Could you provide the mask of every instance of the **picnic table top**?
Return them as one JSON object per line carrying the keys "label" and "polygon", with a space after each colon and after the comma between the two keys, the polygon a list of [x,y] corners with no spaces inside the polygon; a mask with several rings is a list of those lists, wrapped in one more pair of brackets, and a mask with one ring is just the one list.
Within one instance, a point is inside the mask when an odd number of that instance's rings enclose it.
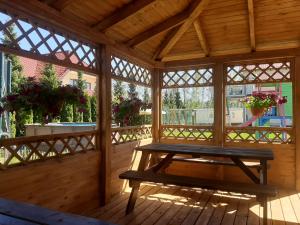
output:
{"label": "picnic table top", "polygon": [[171,144],[154,143],[146,145],[137,147],[136,146],[136,150],[140,151],[149,152],[167,153],[182,154],[199,154],[203,156],[226,157],[236,157],[245,159],[268,160],[273,160],[274,158],[273,152],[271,149],[267,148],[260,149],[256,148],[226,147],[201,145],[181,144]]}
{"label": "picnic table top", "polygon": [[113,225],[113,224],[102,221],[92,218],[71,214],[61,212],[48,209],[31,204],[18,202],[2,198],[0,198],[0,224],[28,225],[35,225],[39,224],[48,225],[70,225],[68,224],[77,225],[84,225],[88,224],[91,225]]}

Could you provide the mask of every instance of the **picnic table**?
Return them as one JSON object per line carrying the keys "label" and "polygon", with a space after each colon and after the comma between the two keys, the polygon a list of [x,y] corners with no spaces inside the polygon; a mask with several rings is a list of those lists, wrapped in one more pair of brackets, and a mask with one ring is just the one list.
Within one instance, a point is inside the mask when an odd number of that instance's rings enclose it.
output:
{"label": "picnic table", "polygon": [[[277,192],[275,188],[267,184],[268,161],[275,159],[271,149],[237,148],[213,146],[207,146],[183,144],[168,144],[155,143],[138,147],[135,149],[142,152],[137,172],[130,170],[119,175],[120,179],[129,179],[129,184],[132,188],[126,210],[126,214],[130,213],[134,208],[141,182],[150,182],[202,188],[207,189],[250,194],[256,195],[258,200],[264,208],[263,213],[263,218],[264,224],[267,224],[267,197],[275,196]],[[179,160],[183,161],[224,165],[232,166],[236,166],[241,169],[246,176],[249,177],[252,183],[236,183],[220,180],[215,180],[173,175],[165,173],[165,169],[175,160]],[[164,157],[160,157],[154,165],[148,167],[150,155],[158,155],[164,154]],[[253,165],[258,168],[259,176],[250,169]],[[190,156],[185,158],[181,155]],[[252,162],[256,161],[256,165]],[[247,160],[251,162],[244,162]]]}
{"label": "picnic table", "polygon": [[0,224],[3,225],[85,225],[89,224],[90,225],[113,225],[113,224],[102,221],[92,218],[71,214],[61,212],[48,209],[31,204],[18,202],[2,198],[0,198]]}

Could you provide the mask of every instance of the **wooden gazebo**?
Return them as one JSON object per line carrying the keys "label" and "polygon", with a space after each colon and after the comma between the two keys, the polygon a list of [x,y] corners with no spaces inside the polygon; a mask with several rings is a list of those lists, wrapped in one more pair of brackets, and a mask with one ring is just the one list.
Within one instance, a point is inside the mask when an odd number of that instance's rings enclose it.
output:
{"label": "wooden gazebo", "polygon": [[[124,212],[128,194],[123,194],[127,184],[118,178],[119,174],[130,168],[136,168],[136,162],[140,155],[134,151],[135,147],[150,143],[187,144],[227,147],[255,148],[258,152],[262,148],[272,149],[275,158],[270,164],[268,172],[268,183],[280,189],[278,196],[269,202],[269,219],[279,223],[300,224],[300,29],[300,0],[112,0],[108,1],[92,0],[88,1],[70,0],[1,0],[0,5],[0,51],[31,58],[87,72],[97,77],[98,108],[96,131],[45,135],[5,139],[0,141],[0,197],[31,203],[57,210],[91,216],[121,224],[237,224],[242,223],[259,224],[259,208],[251,214],[252,202],[243,203],[243,199],[252,199],[247,195],[237,195],[229,200],[222,194],[209,197],[208,193],[200,195],[199,190],[179,189],[148,186],[142,188],[141,197],[136,214],[125,216]],[[292,83],[292,122],[290,126],[278,127],[232,126],[226,123],[226,88],[231,85]],[[169,88],[211,87],[214,91],[214,110],[213,123],[209,125],[166,124],[162,122],[162,91]],[[152,89],[152,124],[132,127],[111,127],[111,93],[112,79],[133,83]],[[237,168],[223,164],[196,163],[192,160],[182,161],[176,160],[167,170],[173,174],[185,175],[231,181],[250,182]],[[16,27],[18,34],[14,38],[9,30],[10,25]],[[47,146],[47,151],[40,151],[40,145]],[[178,196],[170,200],[165,195]],[[21,153],[24,147],[28,150],[25,155]],[[10,41],[3,41],[4,34]],[[232,218],[229,212],[235,212]],[[77,60],[69,60],[75,56]]]}

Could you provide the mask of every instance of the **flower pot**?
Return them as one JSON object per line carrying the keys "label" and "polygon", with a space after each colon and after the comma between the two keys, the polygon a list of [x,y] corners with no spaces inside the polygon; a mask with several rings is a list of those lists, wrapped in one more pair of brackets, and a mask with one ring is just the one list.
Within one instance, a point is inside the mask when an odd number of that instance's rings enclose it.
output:
{"label": "flower pot", "polygon": [[257,116],[258,117],[262,116],[265,112],[266,109],[264,108],[259,108],[255,107],[257,108],[252,108],[250,109],[253,116]]}

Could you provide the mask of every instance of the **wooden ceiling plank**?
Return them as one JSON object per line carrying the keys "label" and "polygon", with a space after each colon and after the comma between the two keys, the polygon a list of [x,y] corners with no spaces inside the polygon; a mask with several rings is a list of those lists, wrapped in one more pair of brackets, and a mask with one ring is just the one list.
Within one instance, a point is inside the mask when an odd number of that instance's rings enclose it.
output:
{"label": "wooden ceiling plank", "polygon": [[46,3],[44,4],[49,4],[49,5],[57,1],[58,0],[42,0],[42,2]]}
{"label": "wooden ceiling plank", "polygon": [[255,51],[256,49],[255,31],[254,18],[254,9],[253,0],[249,0],[247,1],[248,3],[248,9],[249,25],[250,39],[250,43],[252,51]]}
{"label": "wooden ceiling plank", "polygon": [[123,53],[132,57],[136,60],[141,61],[150,65],[157,65],[159,62],[154,61],[147,55],[135,49],[130,48],[123,44],[115,41],[96,29],[92,29],[88,26],[82,23],[69,18],[63,13],[37,0],[27,0],[26,2],[22,0],[11,0],[9,1],[0,1],[0,7],[5,10],[5,9],[13,13],[19,14],[25,16],[29,18],[34,18],[35,21],[39,21],[43,24],[47,23],[47,27],[48,26],[55,28],[55,27],[59,30],[63,30],[68,33],[75,35],[78,37],[97,44],[103,44],[111,46],[114,49],[116,49]]}
{"label": "wooden ceiling plank", "polygon": [[131,39],[127,42],[126,43],[127,45],[132,47],[140,44],[161,33],[165,31],[171,30],[173,28],[181,24],[188,18],[190,13],[188,12],[190,11],[186,10],[182,12],[171,17],[159,24],[137,35]]}
{"label": "wooden ceiling plank", "polygon": [[105,18],[92,26],[94,28],[102,31],[107,29],[115,24],[116,24],[139,11],[145,7],[149,5],[155,1],[156,0],[136,0],[131,3],[128,4],[112,13],[111,15]]}
{"label": "wooden ceiling plank", "polygon": [[200,23],[200,20],[198,19],[196,20],[195,20],[193,24],[198,37],[199,41],[204,53],[205,53],[206,56],[209,56],[209,49],[206,38],[204,34],[204,32]]}
{"label": "wooden ceiling plank", "polygon": [[190,14],[189,18],[185,20],[185,21],[178,30],[177,32],[161,52],[160,57],[163,57],[167,55],[173,47],[183,35],[189,28],[193,23],[199,16],[201,14],[208,4],[210,0],[203,0],[201,1],[194,1],[197,3],[195,8],[194,9]]}
{"label": "wooden ceiling plank", "polygon": [[65,8],[74,2],[74,0],[55,0],[57,1],[53,1],[48,5],[50,5],[56,9],[60,11],[64,10]]}

